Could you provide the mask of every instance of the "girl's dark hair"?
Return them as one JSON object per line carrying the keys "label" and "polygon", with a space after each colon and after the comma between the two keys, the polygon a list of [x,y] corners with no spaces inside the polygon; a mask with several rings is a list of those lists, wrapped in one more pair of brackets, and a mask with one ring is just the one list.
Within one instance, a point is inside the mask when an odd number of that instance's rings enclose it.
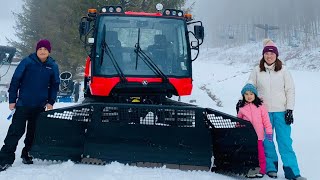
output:
{"label": "girl's dark hair", "polygon": [[[263,101],[264,100],[260,99],[257,95],[256,97],[256,94],[254,94],[255,98],[253,102],[252,102],[256,107],[260,107],[258,106],[262,105]],[[243,97],[242,101],[240,105],[240,108],[245,106],[246,102],[244,95],[241,97]]]}
{"label": "girl's dark hair", "polygon": [[[274,61],[275,67],[275,71],[277,72],[281,70],[282,68],[282,61],[278,59],[278,56],[275,62]],[[259,66],[260,68],[260,72],[265,71],[266,73],[266,67],[265,69],[264,63],[266,62],[263,56],[262,59],[261,58]]]}

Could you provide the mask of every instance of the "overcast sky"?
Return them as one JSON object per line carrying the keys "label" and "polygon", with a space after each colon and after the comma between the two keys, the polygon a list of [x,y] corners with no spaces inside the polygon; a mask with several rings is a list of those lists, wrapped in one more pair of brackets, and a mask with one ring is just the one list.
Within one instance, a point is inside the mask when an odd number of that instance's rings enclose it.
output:
{"label": "overcast sky", "polygon": [[[15,36],[15,32],[13,28],[13,27],[15,24],[15,20],[13,15],[12,12],[17,12],[21,11],[22,6],[24,2],[23,0],[10,0],[12,1],[6,0],[1,0],[1,8],[2,6],[0,13],[0,22],[2,26],[1,25],[0,32],[0,45],[7,45],[6,37],[10,39],[18,40]],[[196,0],[186,0],[189,2],[193,2]]]}
{"label": "overcast sky", "polygon": [[10,39],[14,39],[17,40],[14,35],[14,31],[13,27],[15,23],[15,20],[12,13],[13,11],[16,12],[20,11],[23,3],[23,0],[10,0],[12,1],[5,0],[1,0],[0,22],[1,23],[0,34],[0,45],[7,45],[6,37]]}
{"label": "overcast sky", "polygon": [[[196,20],[202,20],[206,29],[207,35],[210,36],[210,32],[217,31],[221,24],[239,24],[258,23],[276,25],[289,23],[293,21],[298,21],[293,23],[299,24],[298,17],[303,17],[305,21],[311,21],[315,18],[320,18],[320,12],[316,7],[319,7],[320,1],[318,0],[307,0],[303,1],[299,0],[280,0],[282,1],[274,0],[265,1],[259,0],[243,0],[239,1],[231,0],[187,0],[187,7],[194,2],[196,2],[192,12]],[[10,39],[19,40],[14,36],[15,32],[13,28],[15,21],[12,12],[17,12],[21,11],[24,0],[1,0],[0,23],[1,21],[0,36],[0,45],[7,44],[5,36]],[[269,8],[265,8],[270,6],[271,2],[277,6],[272,6]]]}

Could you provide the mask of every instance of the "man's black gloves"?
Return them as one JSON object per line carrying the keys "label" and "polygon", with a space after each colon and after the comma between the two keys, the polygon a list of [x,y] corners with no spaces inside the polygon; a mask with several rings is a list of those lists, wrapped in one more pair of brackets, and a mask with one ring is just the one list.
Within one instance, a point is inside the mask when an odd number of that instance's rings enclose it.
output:
{"label": "man's black gloves", "polygon": [[293,115],[293,110],[288,109],[287,111],[286,109],[285,116],[285,121],[287,125],[288,123],[288,125],[292,124],[294,120]]}
{"label": "man's black gloves", "polygon": [[238,114],[241,104],[242,104],[242,100],[239,100],[237,104],[236,105],[236,111]]}

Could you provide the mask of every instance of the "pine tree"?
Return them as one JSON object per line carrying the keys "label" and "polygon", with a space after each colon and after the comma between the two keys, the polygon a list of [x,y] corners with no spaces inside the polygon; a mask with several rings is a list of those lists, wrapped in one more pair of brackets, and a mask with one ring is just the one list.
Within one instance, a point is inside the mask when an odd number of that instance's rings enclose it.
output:
{"label": "pine tree", "polygon": [[69,71],[73,74],[77,72],[77,67],[83,67],[85,63],[86,52],[81,42],[80,43],[78,28],[81,17],[86,15],[88,8],[99,8],[104,5],[121,5],[127,11],[136,11],[155,12],[155,5],[158,3],[163,3],[166,8],[180,8],[185,2],[185,0],[134,0],[53,0],[24,0],[23,12],[15,13],[16,20],[15,33],[19,40],[20,41],[8,41],[11,45],[17,48],[22,57],[24,57],[35,51],[36,43],[41,39],[47,39],[51,42],[52,50],[51,56],[56,60],[60,67],[60,72]]}

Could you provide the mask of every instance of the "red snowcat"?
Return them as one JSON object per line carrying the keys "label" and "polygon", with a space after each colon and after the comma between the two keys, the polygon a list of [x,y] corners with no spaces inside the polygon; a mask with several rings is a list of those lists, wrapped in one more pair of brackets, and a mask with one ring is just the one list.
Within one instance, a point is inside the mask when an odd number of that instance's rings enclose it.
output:
{"label": "red snowcat", "polygon": [[198,56],[200,48],[204,38],[204,28],[201,21],[194,21],[190,15],[176,9],[165,9],[159,4],[155,13],[125,11],[121,6],[104,6],[98,10],[89,8],[87,16],[81,18],[79,29],[81,39],[88,53],[86,61],[84,77],[84,100],[82,104],[53,110],[42,113],[38,119],[35,139],[31,153],[35,158],[51,160],[71,161],[92,164],[105,164],[114,161],[139,166],[151,166],[184,169],[197,169],[245,173],[250,168],[258,166],[256,136],[254,130],[250,124],[235,117],[212,109],[204,108],[170,99],[173,96],[186,96],[192,93],[192,63]]}

